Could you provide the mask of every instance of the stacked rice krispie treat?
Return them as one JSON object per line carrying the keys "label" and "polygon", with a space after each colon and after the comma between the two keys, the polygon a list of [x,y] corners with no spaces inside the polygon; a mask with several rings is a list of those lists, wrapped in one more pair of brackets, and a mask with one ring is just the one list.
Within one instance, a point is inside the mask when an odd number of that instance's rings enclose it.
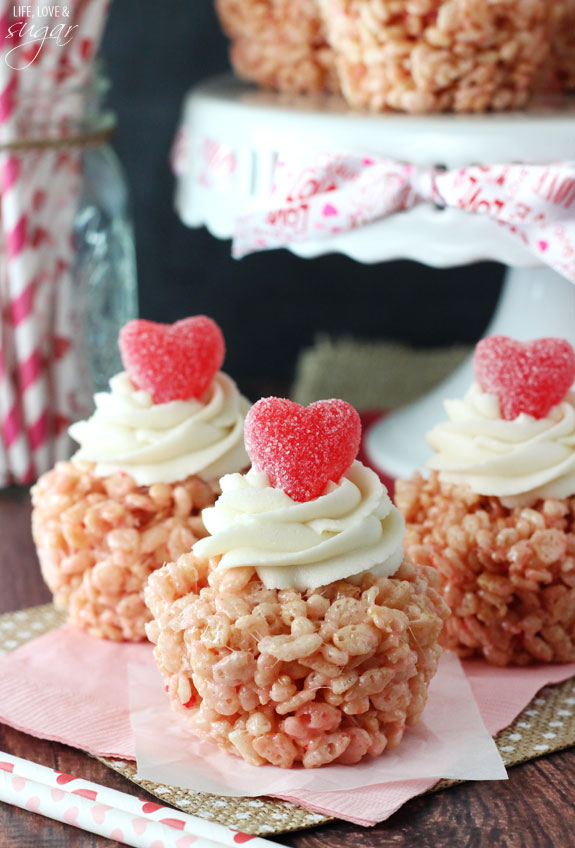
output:
{"label": "stacked rice krispie treat", "polygon": [[488,109],[510,109],[524,106],[535,86],[537,75],[549,57],[553,16],[553,0],[407,0],[403,2],[374,0],[319,0],[326,22],[328,38],[336,53],[336,62],[344,95],[351,105],[379,110],[389,107],[409,112],[430,112],[450,110],[461,112],[482,112]]}
{"label": "stacked rice krispie treat", "polygon": [[522,344],[503,337],[492,337],[480,342],[475,353],[476,382],[463,400],[445,402],[449,420],[434,427],[427,439],[436,453],[428,463],[433,472],[426,478],[421,475],[396,483],[396,502],[407,523],[405,549],[413,561],[436,568],[439,574],[441,591],[452,612],[441,637],[443,644],[465,656],[479,655],[498,665],[575,661],[575,395],[570,391],[575,377],[575,352],[566,341],[548,338]]}
{"label": "stacked rice krispie treat", "polygon": [[440,111],[481,112],[491,109],[514,109],[525,105],[551,61],[559,68],[563,80],[574,62],[569,50],[573,36],[569,32],[569,5],[573,0],[394,0],[240,0],[217,0],[217,7],[224,27],[232,39],[232,61],[239,75],[283,91],[340,90],[352,106],[374,110],[395,109],[410,112],[433,112]]}
{"label": "stacked rice krispie treat", "polygon": [[223,26],[232,41],[231,50],[231,60],[239,76],[268,87],[288,92],[337,91],[339,87],[335,69],[333,53],[326,40],[323,23],[316,0],[228,0],[216,0],[216,7]]}
{"label": "stacked rice krispie treat", "polygon": [[73,425],[70,433],[81,446],[71,461],[58,463],[53,470],[42,476],[32,491],[33,508],[32,527],[43,575],[58,605],[68,610],[69,623],[96,636],[116,640],[145,640],[145,623],[151,618],[143,598],[143,588],[150,574],[167,562],[187,552],[206,533],[200,511],[214,503],[220,491],[218,481],[220,474],[248,468],[249,462],[243,443],[243,421],[250,404],[241,396],[234,382],[220,370],[226,347],[219,327],[209,318],[198,316],[167,326],[141,321],[130,322],[121,332],[120,345],[126,371],[110,380],[110,392],[95,395],[96,411],[90,420]]}
{"label": "stacked rice krispie treat", "polygon": [[376,474],[355,460],[362,430],[356,411],[342,401],[322,401],[305,408],[285,400],[270,398],[257,402],[246,418],[246,443],[253,466],[247,475],[231,474],[221,480],[222,494],[214,506],[204,511],[203,518],[210,535],[194,545],[193,551],[151,575],[145,597],[155,619],[146,628],[172,704],[192,732],[255,765],[315,768],[332,762],[356,763],[367,756],[377,756],[399,744],[407,727],[419,721],[440,654],[438,638],[448,611],[437,590],[438,575],[435,569],[412,564],[403,553],[404,524]]}
{"label": "stacked rice krispie treat", "polygon": [[565,0],[559,4],[559,12],[552,42],[552,57],[551,66],[553,82],[557,88],[569,91],[575,91],[575,0]]}

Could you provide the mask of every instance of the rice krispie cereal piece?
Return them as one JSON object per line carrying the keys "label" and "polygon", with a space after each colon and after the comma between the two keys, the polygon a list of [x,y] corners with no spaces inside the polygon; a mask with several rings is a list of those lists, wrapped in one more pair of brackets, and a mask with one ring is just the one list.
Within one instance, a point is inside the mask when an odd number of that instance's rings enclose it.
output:
{"label": "rice krispie cereal piece", "polygon": [[351,105],[372,110],[394,109],[416,113],[445,111],[478,112],[519,108],[525,105],[534,87],[537,75],[549,56],[554,0],[319,0],[326,24],[328,40],[334,50],[343,93]]}
{"label": "rice krispie cereal piece", "polygon": [[376,756],[399,745],[407,726],[416,724],[425,705],[429,681],[435,673],[440,652],[437,640],[448,611],[436,589],[439,576],[434,569],[415,566],[405,559],[393,577],[376,577],[366,572],[359,583],[342,580],[308,591],[265,589],[254,568],[216,569],[219,558],[206,560],[187,553],[150,576],[145,598],[155,618],[147,627],[148,637],[155,643],[154,656],[167,684],[170,702],[192,732],[254,765],[318,767],[333,762],[355,764],[366,756]]}
{"label": "rice krispie cereal piece", "polygon": [[113,640],[142,640],[146,638],[145,625],[151,616],[144,602],[143,589],[149,575],[165,563],[190,550],[196,541],[206,535],[200,512],[213,503],[219,491],[217,481],[208,484],[195,475],[177,484],[157,483],[150,486],[138,486],[129,474],[119,473],[106,477],[95,476],[91,463],[60,462],[53,470],[42,476],[32,491],[33,512],[32,527],[43,576],[53,594],[56,605],[69,611],[69,623],[96,636]]}
{"label": "rice krispie cereal piece", "polygon": [[438,569],[442,594],[453,612],[445,625],[441,640],[444,646],[458,651],[461,656],[481,655],[496,665],[575,661],[575,496],[564,499],[541,499],[528,508],[505,508],[499,498],[475,494],[470,488],[440,481],[438,473],[434,471],[427,480],[417,473],[413,479],[396,481],[396,503],[406,520],[405,550],[414,561]]}
{"label": "rice krispie cereal piece", "polygon": [[287,92],[338,91],[339,85],[335,71],[333,53],[326,41],[323,24],[316,0],[217,0],[216,7],[223,26],[232,41],[231,59],[238,76],[278,90]]}

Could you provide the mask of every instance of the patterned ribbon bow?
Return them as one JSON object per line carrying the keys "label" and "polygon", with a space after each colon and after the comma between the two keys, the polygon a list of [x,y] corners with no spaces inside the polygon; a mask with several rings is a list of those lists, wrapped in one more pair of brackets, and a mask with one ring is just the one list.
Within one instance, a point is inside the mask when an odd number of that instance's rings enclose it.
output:
{"label": "patterned ribbon bow", "polygon": [[499,165],[470,167],[452,171],[417,167],[379,157],[322,154],[314,157],[280,156],[277,161],[273,194],[276,207],[242,216],[237,222],[232,254],[238,259],[249,253],[327,237],[357,228],[424,202],[487,216],[513,234],[540,260],[575,283],[575,162],[557,163],[545,165]]}

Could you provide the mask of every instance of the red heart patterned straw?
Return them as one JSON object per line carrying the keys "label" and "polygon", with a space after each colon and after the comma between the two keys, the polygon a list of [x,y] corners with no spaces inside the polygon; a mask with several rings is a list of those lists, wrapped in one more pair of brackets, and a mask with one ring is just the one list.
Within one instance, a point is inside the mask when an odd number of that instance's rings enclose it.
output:
{"label": "red heart patterned straw", "polygon": [[119,791],[4,753],[0,751],[0,800],[95,833],[141,848],[188,848],[193,844],[195,848],[234,848],[247,842],[251,848],[272,848],[273,842],[155,803],[144,801]]}

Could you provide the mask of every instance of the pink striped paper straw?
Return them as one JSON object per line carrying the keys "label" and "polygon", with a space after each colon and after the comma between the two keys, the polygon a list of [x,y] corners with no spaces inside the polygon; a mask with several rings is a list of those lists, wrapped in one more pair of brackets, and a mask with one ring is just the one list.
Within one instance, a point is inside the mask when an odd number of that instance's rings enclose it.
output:
{"label": "pink striped paper straw", "polygon": [[[50,795],[52,802],[66,801],[70,805],[71,799],[76,807],[81,799],[93,806],[89,809],[93,817],[94,809],[104,809],[112,827],[117,827],[120,820],[115,814],[119,813],[137,823],[143,834],[149,835],[148,825],[161,825],[170,833],[172,841],[165,843],[166,847],[173,845],[182,848],[192,844],[197,848],[215,848],[220,845],[235,848],[249,841],[250,848],[274,848],[274,843],[259,837],[254,837],[225,826],[218,824],[151,802],[143,801],[133,796],[49,768],[0,751],[0,778],[5,775],[4,783],[9,786],[4,791],[14,798],[16,789],[6,778],[16,778],[18,787],[25,788],[20,781],[30,782],[28,795],[37,791],[37,786],[44,786],[52,793],[57,792],[56,798]],[[41,809],[34,810],[50,817],[74,823],[47,812],[55,806],[47,799]],[[124,839],[127,843],[149,848],[153,840],[134,843]],[[17,805],[30,810],[24,803]],[[108,832],[102,834],[117,838]],[[56,809],[62,814],[63,806]],[[126,827],[121,831],[126,835]],[[142,822],[148,824],[144,829]],[[11,799],[8,803],[17,803]],[[174,836],[175,831],[180,837]]]}
{"label": "pink striped paper straw", "polygon": [[44,354],[41,346],[42,338],[34,303],[35,295],[37,264],[33,248],[29,242],[30,217],[28,211],[31,207],[30,186],[29,180],[19,179],[10,185],[2,184],[2,217],[4,230],[7,235],[8,255],[7,259],[8,283],[11,306],[23,301],[29,301],[32,307],[14,322],[12,330],[15,343],[20,394],[27,439],[32,456],[35,473],[39,475],[50,468],[49,423],[50,406]]}
{"label": "pink striped paper straw", "polygon": [[74,150],[55,150],[42,152],[44,174],[37,177],[37,185],[51,185],[50,191],[46,192],[43,208],[38,213],[38,225],[48,234],[45,243],[38,247],[37,259],[46,272],[47,327],[42,327],[47,353],[47,370],[51,396],[50,439],[52,463],[70,458],[71,442],[67,432],[68,426],[83,412],[90,411],[86,403],[81,410],[74,401],[87,381],[79,366],[82,359],[82,331],[75,317],[83,306],[80,291],[76,290],[73,273],[74,249],[72,242],[77,203],[81,188],[81,152]]}
{"label": "pink striped paper straw", "polygon": [[[17,372],[17,364],[12,327],[7,321],[12,307],[8,266],[11,249],[10,239],[5,237],[2,258],[3,266],[0,293],[0,304],[2,308],[2,366],[0,374],[0,423],[7,464],[3,477],[7,483],[28,483],[34,474],[33,462],[22,418],[21,400],[17,380],[13,379]],[[5,60],[5,53],[11,43],[5,37],[12,18],[12,4],[3,0],[0,7],[0,142],[9,142],[15,139],[14,117],[19,90],[20,79]],[[18,175],[14,157],[3,153],[0,157],[0,185],[3,200],[5,190],[9,191]],[[2,201],[2,228],[6,237],[6,226]]]}
{"label": "pink striped paper straw", "polygon": [[[78,308],[72,273],[73,259],[72,237],[74,213],[82,182],[78,167],[82,153],[43,150],[24,154],[0,154],[1,221],[6,245],[5,262],[7,278],[2,303],[15,318],[2,336],[4,345],[11,344],[15,369],[0,371],[0,423],[11,432],[15,444],[29,455],[20,458],[17,472],[7,468],[18,483],[26,483],[69,455],[68,423],[82,410],[73,408],[80,376],[76,368],[78,360],[78,339],[74,339],[73,317]],[[93,58],[97,50],[106,18],[108,0],[67,0],[68,24],[76,28],[68,44],[62,46],[47,38],[33,63],[23,70],[16,70],[0,57],[0,141],[12,141],[44,124],[58,134],[64,123],[79,124],[85,100],[84,86],[93,72]],[[4,53],[18,42],[4,37],[14,14],[14,3],[0,0],[0,49]],[[61,20],[41,18],[35,4],[27,23],[51,26]],[[35,207],[35,199],[45,194],[44,210]],[[12,412],[18,407],[21,413],[19,420]],[[6,466],[12,458],[4,451]],[[15,394],[17,406],[11,400]]]}
{"label": "pink striped paper straw", "polygon": [[[53,342],[49,370],[54,409],[52,442],[55,461],[69,458],[71,442],[67,432],[68,425],[79,416],[84,418],[91,410],[92,395],[89,372],[83,361],[82,330],[78,319],[82,305],[73,279],[74,251],[72,236],[76,201],[80,196],[82,155],[80,151],[66,150],[55,156],[53,188],[49,196],[49,220],[46,225],[52,236],[52,260],[55,259],[54,278],[51,285],[54,296],[51,336]],[[93,59],[97,51],[106,19],[108,0],[69,0],[67,6],[70,12],[68,24],[75,27],[72,39],[64,50],[51,43],[42,57],[42,74],[36,76],[41,89],[46,83],[57,96],[51,100],[50,119],[53,125],[62,128],[67,125],[79,126],[85,110],[88,86],[94,73]]]}
{"label": "pink striped paper straw", "polygon": [[[43,290],[36,292],[37,337],[41,340],[45,358],[45,375],[49,390],[50,401],[47,422],[48,468],[57,461],[70,457],[70,443],[66,428],[72,421],[69,399],[73,393],[76,380],[74,365],[76,348],[73,341],[72,311],[71,304],[74,296],[72,275],[73,253],[72,238],[74,219],[81,182],[79,167],[69,168],[69,162],[79,162],[81,153],[61,150],[42,150],[35,157],[36,168],[28,176],[28,186],[35,198],[39,193],[45,198],[41,208],[34,210],[36,232],[43,233],[43,238],[36,243],[34,253],[35,266],[44,270]],[[59,66],[67,61],[73,42],[63,48],[52,40],[47,40],[33,66],[26,72],[26,99],[33,104],[34,112],[27,118],[30,125],[39,124],[39,129],[45,137],[59,138],[66,122],[78,122],[82,111],[83,92],[68,95],[71,88],[74,92],[75,83],[66,80],[60,85]],[[49,27],[63,21],[52,18],[35,21]],[[66,7],[71,10],[78,0],[68,0]],[[37,111],[43,107],[44,111],[38,118]],[[48,470],[43,466],[37,473]]]}
{"label": "pink striped paper straw", "polygon": [[[79,363],[82,356],[81,343],[82,334],[75,316],[82,307],[73,276],[74,250],[72,239],[76,208],[81,189],[81,154],[80,150],[43,151],[41,172],[36,176],[35,184],[38,189],[49,186],[41,217],[43,230],[48,234],[43,250],[38,248],[37,258],[48,271],[48,284],[50,300],[50,322],[45,331],[51,401],[50,431],[51,463],[70,458],[71,442],[67,432],[68,427],[81,411],[74,402],[83,379]],[[67,126],[78,127],[82,117],[86,95],[85,78],[93,67],[86,57],[83,61],[83,73],[79,74],[71,57],[77,46],[78,34],[75,30],[71,41],[64,49],[53,42],[46,43],[42,51],[40,68],[34,74],[35,89],[34,102],[50,104],[45,119],[48,123],[47,131],[58,137],[64,134]],[[70,13],[66,25],[75,26],[80,4],[78,0],[68,0],[66,5]],[[43,22],[49,26],[63,21],[59,18]]]}
{"label": "pink striped paper straw", "polygon": [[[18,386],[26,438],[31,455],[31,468],[34,474],[49,468],[49,452],[47,442],[48,393],[42,353],[38,346],[38,335],[32,295],[32,307],[12,328],[17,362]],[[29,241],[29,231],[30,187],[23,178],[22,169],[18,165],[24,158],[4,153],[1,156],[1,198],[2,228],[4,233],[7,285],[10,307],[26,298],[34,285],[34,258]],[[20,134],[18,103],[22,79],[21,73],[8,65],[4,54],[0,58],[0,141],[15,142]],[[13,4],[2,3],[2,26],[7,27],[13,13]],[[3,50],[14,43],[4,39]]]}
{"label": "pink striped paper straw", "polygon": [[[16,482],[23,482],[31,477],[30,456],[22,426],[19,399],[13,383],[12,374],[11,327],[7,323],[9,319],[5,309],[0,316],[0,441],[2,448],[0,455],[0,486],[6,486]],[[6,292],[5,265],[4,258],[0,253],[0,306],[8,301]]]}
{"label": "pink striped paper straw", "polygon": [[79,75],[85,74],[89,62],[95,57],[103,32],[111,0],[79,0],[73,22],[78,24],[78,30],[73,43],[72,60],[77,66]]}

